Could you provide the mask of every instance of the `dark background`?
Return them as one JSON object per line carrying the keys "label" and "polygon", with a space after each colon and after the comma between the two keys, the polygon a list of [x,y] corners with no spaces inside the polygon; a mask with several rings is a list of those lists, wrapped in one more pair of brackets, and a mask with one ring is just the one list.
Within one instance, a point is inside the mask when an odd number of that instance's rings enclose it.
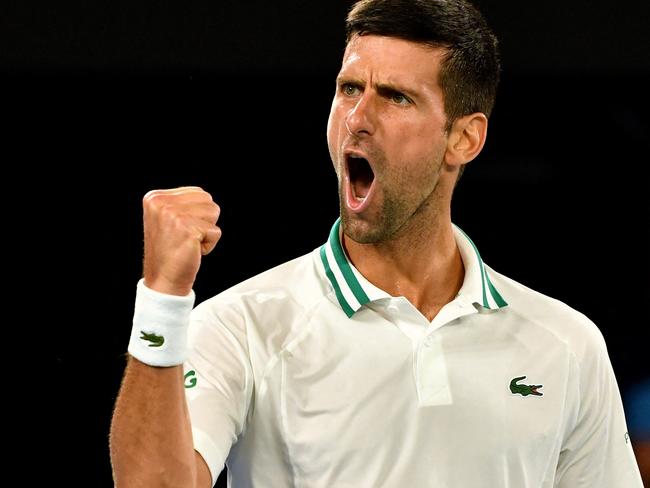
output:
{"label": "dark background", "polygon": [[[146,190],[190,184],[204,186],[222,207],[223,240],[204,262],[196,287],[199,301],[272,266],[312,250],[323,242],[337,214],[336,180],[329,161],[325,136],[326,122],[343,47],[343,20],[349,2],[267,2],[203,1],[168,3],[149,1],[4,2],[0,8],[0,48],[5,154],[5,220],[10,242],[29,253],[24,260],[7,259],[7,270],[18,265],[21,298],[32,299],[20,308],[27,325],[46,338],[34,393],[44,430],[34,433],[40,444],[35,458],[51,467],[40,479],[57,486],[112,486],[107,446],[110,416],[123,369],[136,283],[141,273],[141,199]],[[483,1],[479,3],[501,41],[504,73],[484,153],[468,167],[454,198],[453,220],[472,236],[488,265],[585,313],[601,328],[623,393],[650,374],[647,361],[649,212],[648,198],[650,61],[647,22],[650,13],[647,1],[595,3],[583,0],[568,2]]]}

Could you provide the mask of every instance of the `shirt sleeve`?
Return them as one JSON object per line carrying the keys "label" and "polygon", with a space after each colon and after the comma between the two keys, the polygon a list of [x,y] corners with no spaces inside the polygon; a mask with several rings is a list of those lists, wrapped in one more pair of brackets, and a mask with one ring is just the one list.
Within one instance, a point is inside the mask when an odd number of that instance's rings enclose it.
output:
{"label": "shirt sleeve", "polygon": [[184,364],[186,396],[192,427],[194,447],[202,456],[208,465],[214,486],[232,446],[245,428],[246,418],[252,392],[252,371],[248,351],[244,318],[231,307],[216,307],[208,302],[201,305],[193,311],[188,340],[190,352],[188,361]]}
{"label": "shirt sleeve", "polygon": [[599,330],[590,321],[587,334],[577,354],[579,382],[579,386],[577,415],[562,445],[557,469],[555,486],[559,488],[644,488],[628,435],[621,397],[603,337]]}

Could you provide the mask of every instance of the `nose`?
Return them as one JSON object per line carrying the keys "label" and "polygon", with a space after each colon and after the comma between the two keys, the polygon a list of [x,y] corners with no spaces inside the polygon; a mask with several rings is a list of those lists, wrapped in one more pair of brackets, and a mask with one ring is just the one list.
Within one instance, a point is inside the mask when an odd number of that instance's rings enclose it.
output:
{"label": "nose", "polygon": [[347,112],[345,120],[345,125],[349,134],[358,137],[366,136],[374,134],[376,123],[372,95],[367,90],[358,100],[356,104]]}

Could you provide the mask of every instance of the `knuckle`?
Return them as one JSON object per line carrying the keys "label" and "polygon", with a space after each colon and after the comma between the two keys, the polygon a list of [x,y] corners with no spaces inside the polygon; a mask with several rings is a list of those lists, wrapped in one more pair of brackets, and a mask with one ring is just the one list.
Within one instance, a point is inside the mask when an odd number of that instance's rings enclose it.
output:
{"label": "knuckle", "polygon": [[142,200],[143,206],[145,208],[151,205],[152,200],[154,199],[157,194],[157,190],[151,190],[144,195]]}
{"label": "knuckle", "polygon": [[166,200],[166,196],[158,190],[153,191],[149,192],[144,196],[143,201],[143,207],[151,209],[160,209],[161,206],[163,206]]}
{"label": "knuckle", "polygon": [[176,206],[168,203],[163,203],[156,208],[157,219],[160,225],[167,226],[171,226],[175,228],[180,228],[183,224],[183,217]]}
{"label": "knuckle", "polygon": [[143,200],[146,200],[157,194],[159,194],[160,190],[156,189],[154,189],[149,191],[144,195]]}
{"label": "knuckle", "polygon": [[210,215],[214,220],[217,220],[220,215],[221,211],[221,209],[219,205],[212,201],[211,203],[209,216]]}
{"label": "knuckle", "polygon": [[185,220],[184,216],[180,213],[176,211],[176,209],[170,206],[167,206],[166,209],[165,217],[171,222],[174,227],[179,229],[185,226]]}

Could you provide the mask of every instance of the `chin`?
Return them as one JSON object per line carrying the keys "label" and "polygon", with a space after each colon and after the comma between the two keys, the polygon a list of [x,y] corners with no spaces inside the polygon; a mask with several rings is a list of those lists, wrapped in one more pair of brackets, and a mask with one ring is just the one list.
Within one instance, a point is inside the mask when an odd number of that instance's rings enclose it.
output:
{"label": "chin", "polygon": [[362,217],[342,211],[341,216],[343,232],[347,237],[360,244],[374,244],[386,241],[394,234],[395,230],[388,227],[385,222],[382,222],[380,218],[375,221],[371,221]]}

